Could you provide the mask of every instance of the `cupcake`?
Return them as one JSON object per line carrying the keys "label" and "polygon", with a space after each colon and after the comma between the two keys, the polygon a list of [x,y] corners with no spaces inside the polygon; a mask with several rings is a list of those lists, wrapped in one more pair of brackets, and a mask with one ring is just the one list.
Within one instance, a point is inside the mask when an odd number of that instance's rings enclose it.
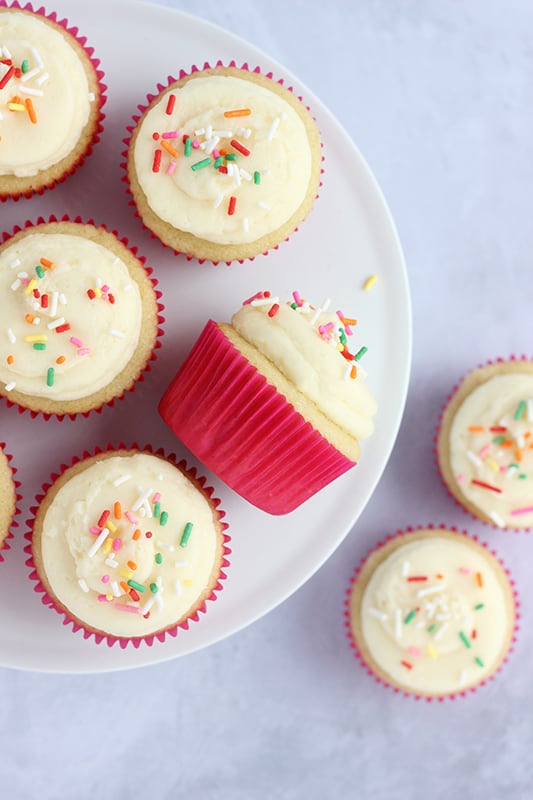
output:
{"label": "cupcake", "polygon": [[206,601],[214,598],[224,575],[221,568],[227,564],[223,514],[203,479],[170,456],[133,446],[84,456],[51,480],[38,500],[28,537],[32,578],[37,581],[36,591],[44,593],[43,602],[53,607],[78,629],[111,645],[118,641],[124,646],[173,635],[205,610]]}
{"label": "cupcake", "polygon": [[9,6],[0,0],[0,200],[40,193],[72,173],[90,151],[101,130],[103,96],[102,73],[97,70],[98,63],[92,57],[92,50],[85,47],[85,39],[78,38],[76,28],[69,28],[66,21],[59,22],[55,14],[45,15],[44,10],[32,11],[29,6],[21,9],[17,2]]}
{"label": "cupcake", "polygon": [[401,534],[390,538],[371,553],[358,570],[349,592],[347,618],[350,638],[360,660],[378,680],[407,694],[433,699],[449,697],[466,692],[484,683],[499,670],[514,640],[516,611],[513,585],[498,559],[487,548],[465,534],[442,528],[429,528]]}
{"label": "cupcake", "polygon": [[0,247],[0,306],[4,334],[0,339],[0,394],[23,409],[61,416],[67,414],[86,413],[122,395],[140,376],[158,342],[158,295],[143,263],[124,241],[102,227],[65,220],[32,224],[8,237]]}
{"label": "cupcake", "polygon": [[149,96],[127,139],[127,174],[130,190],[139,216],[146,227],[166,245],[191,257],[216,262],[248,259],[267,251],[289,237],[310,211],[320,184],[322,155],[319,132],[311,115],[300,99],[269,75],[219,63],[216,67],[182,73],[177,80],[170,78],[167,87],[158,86],[158,95]]}
{"label": "cupcake", "polygon": [[454,391],[443,413],[437,437],[437,450],[438,464],[446,486],[457,502],[478,519],[501,528],[527,529],[533,526],[533,497],[529,486],[533,475],[533,361],[509,359],[481,366],[468,374]]}
{"label": "cupcake", "polygon": [[244,302],[229,324],[209,321],[160,402],[159,409],[162,417],[179,439],[208,467],[236,492],[257,507],[272,514],[284,514],[290,512],[330,482],[355,465],[360,453],[360,441],[372,433],[376,405],[358,363],[368,348],[350,344],[356,337],[352,329],[357,321],[346,317],[342,311],[328,313],[329,300],[315,309],[296,292],[288,304],[264,291]]}
{"label": "cupcake", "polygon": [[11,458],[7,453],[5,449],[5,443],[0,442],[0,552],[0,562],[4,560],[2,551],[8,548],[7,540],[10,535],[10,530],[16,511],[17,494],[16,489],[18,485],[14,477],[15,471],[10,464]]}

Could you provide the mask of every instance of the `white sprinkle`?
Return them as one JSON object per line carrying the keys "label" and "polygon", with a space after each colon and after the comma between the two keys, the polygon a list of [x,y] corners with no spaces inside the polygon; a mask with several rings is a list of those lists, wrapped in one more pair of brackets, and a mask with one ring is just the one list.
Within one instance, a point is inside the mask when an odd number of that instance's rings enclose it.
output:
{"label": "white sprinkle", "polygon": [[395,610],[395,638],[397,639],[401,638],[402,631],[402,627],[401,622],[402,622],[401,615],[401,609],[397,608]]}
{"label": "white sprinkle", "polygon": [[127,284],[123,287],[123,291],[126,292],[130,291],[132,288],[132,284]]}
{"label": "white sprinkle", "polygon": [[213,129],[212,125],[208,125],[205,130],[205,136],[206,140],[210,140],[212,138],[213,134]]}
{"label": "white sprinkle", "polygon": [[31,87],[20,86],[19,91],[24,94],[41,97],[45,94],[42,90],[30,88]]}
{"label": "white sprinkle", "polygon": [[87,554],[91,559],[100,548],[109,534],[109,530],[106,528],[104,528],[99,535],[89,550]]}
{"label": "white sprinkle", "polygon": [[5,389],[7,392],[11,392],[16,386],[16,382],[15,381],[9,382],[11,383],[6,384]]}
{"label": "white sprinkle", "polygon": [[271,141],[272,140],[280,122],[280,118],[276,117],[273,121],[271,125],[270,129],[267,135],[267,141]]}
{"label": "white sprinkle", "polygon": [[41,72],[41,67],[36,67],[20,76],[20,81],[24,83],[32,79]]}
{"label": "white sprinkle", "polygon": [[24,271],[17,273],[17,277],[22,278],[28,278],[28,273]]}
{"label": "white sprinkle", "polygon": [[211,154],[220,140],[220,137],[216,136],[213,136],[206,144],[205,150],[206,154]]}
{"label": "white sprinkle", "polygon": [[181,596],[182,594],[182,585],[180,580],[176,579],[174,582],[174,589],[177,596]]}
{"label": "white sprinkle", "polygon": [[44,73],[36,79],[36,84],[39,86],[41,86],[49,77],[48,73],[44,72],[46,73]]}
{"label": "white sprinkle", "polygon": [[233,170],[233,175],[235,183],[235,186],[239,187],[241,184],[241,179],[240,170],[236,165]]}
{"label": "white sprinkle", "polygon": [[184,567],[188,565],[188,561],[178,561],[174,563],[176,568]]}
{"label": "white sprinkle", "polygon": [[226,138],[233,137],[233,135],[232,131],[221,131],[217,130],[212,132],[213,137]]}
{"label": "white sprinkle", "polygon": [[155,602],[155,595],[152,595],[147,601],[142,608],[143,615],[149,612],[153,606]]}
{"label": "white sprinkle", "polygon": [[205,128],[201,128],[194,131],[194,135],[197,136],[203,135],[205,132]]}
{"label": "white sprinkle", "polygon": [[114,597],[120,597],[122,593],[122,592],[117,581],[110,581],[110,586],[112,593]]}
{"label": "white sprinkle", "polygon": [[132,511],[138,511],[143,504],[147,502],[154,490],[151,487],[145,490],[139,489],[141,491],[141,495],[137,499],[132,507]]}
{"label": "white sprinkle", "polygon": [[83,592],[88,593],[89,591],[89,587],[85,580],[81,577],[78,581],[78,583]]}
{"label": "white sprinkle", "polygon": [[96,283],[96,287],[100,289],[102,288],[103,282],[101,278],[99,277],[97,277],[95,283]]}
{"label": "white sprinkle", "polygon": [[157,546],[169,552],[174,552],[176,548],[172,545],[170,545],[160,541],[157,541]]}
{"label": "white sprinkle", "polygon": [[351,363],[347,364],[343,377],[343,380],[346,381],[349,379],[351,373],[352,367]]}
{"label": "white sprinkle", "polygon": [[37,64],[42,69],[44,65],[40,55],[38,51],[35,47],[30,47],[30,51],[33,57]]}
{"label": "white sprinkle", "polygon": [[262,210],[268,211],[270,210],[270,206],[265,203],[261,201],[260,200],[257,204],[259,208],[264,209]]}
{"label": "white sprinkle", "polygon": [[13,269],[18,267],[19,265],[20,267],[21,262],[19,258],[15,258],[10,264],[10,267]]}
{"label": "white sprinkle", "polygon": [[331,302],[331,298],[326,298],[320,306],[316,309],[314,314],[310,321],[310,325],[314,325],[321,313],[327,311]]}
{"label": "white sprinkle", "polygon": [[505,477],[507,479],[511,478],[518,470],[518,466],[511,465],[507,470]]}
{"label": "white sprinkle", "polygon": [[438,641],[442,636],[446,630],[449,626],[449,622],[444,622],[444,624],[439,628],[434,637],[434,641]]}
{"label": "white sprinkle", "polygon": [[122,475],[115,479],[112,483],[114,487],[117,487],[130,480],[131,476],[132,475]]}
{"label": "white sprinkle", "polygon": [[533,422],[533,399],[528,399],[527,402],[527,421],[529,422]]}
{"label": "white sprinkle", "polygon": [[251,128],[248,128],[244,131],[243,135],[245,139],[249,139],[252,133],[252,132]]}
{"label": "white sprinkle", "polygon": [[157,480],[162,481],[164,477],[162,473],[159,473],[157,476]]}
{"label": "white sprinkle", "polygon": [[113,328],[109,328],[109,333],[117,338],[124,339],[126,334],[125,333]]}
{"label": "white sprinkle", "polygon": [[10,342],[14,344],[16,341],[16,337],[14,333],[11,328],[8,328],[7,333],[8,338]]}
{"label": "white sprinkle", "polygon": [[21,285],[21,280],[17,278],[13,283],[12,283],[10,288],[14,291],[18,290]]}
{"label": "white sprinkle", "polygon": [[66,305],[67,303],[67,299],[64,293],[60,293],[59,296],[59,301],[61,305]]}
{"label": "white sprinkle", "polygon": [[494,511],[493,511],[489,513],[489,516],[496,525],[498,527],[503,528],[505,527],[505,523],[503,519]]}
{"label": "white sprinkle", "polygon": [[480,458],[471,451],[467,451],[466,454],[467,457],[475,466],[480,467],[482,466],[482,462]]}
{"label": "white sprinkle", "polygon": [[[34,317],[31,324],[35,325],[39,325],[41,321],[39,317]],[[34,310],[39,307],[38,305],[34,306]]]}
{"label": "white sprinkle", "polygon": [[242,221],[242,225],[243,231],[244,233],[248,233],[249,229],[249,221],[247,217],[244,217]]}
{"label": "white sprinkle", "polygon": [[462,686],[465,684],[467,676],[467,670],[462,670],[460,674],[459,680],[459,684]]}
{"label": "white sprinkle", "polygon": [[60,317],[47,324],[47,328],[52,330],[64,324],[65,324],[65,319],[64,317]]}
{"label": "white sprinkle", "polygon": [[233,163],[228,163],[227,166],[227,171],[228,177],[233,177],[234,171],[234,167]]}
{"label": "white sprinkle", "polygon": [[88,97],[88,98],[90,102],[94,102],[95,98],[95,94],[93,92],[89,92]]}
{"label": "white sprinkle", "polygon": [[370,608],[366,611],[369,615],[381,620],[382,621],[386,621],[388,618],[386,614],[378,610],[373,608]]}
{"label": "white sprinkle", "polygon": [[425,588],[417,591],[417,597],[422,597],[439,592],[445,588],[447,584],[443,583]]}
{"label": "white sprinkle", "polygon": [[408,576],[409,568],[409,562],[405,561],[404,560],[402,567],[402,575],[403,577],[407,577]]}
{"label": "white sprinkle", "polygon": [[247,181],[251,181],[252,177],[248,171],[243,168],[240,168],[240,176]]}
{"label": "white sprinkle", "polygon": [[218,208],[220,205],[224,197],[224,193],[218,193],[213,204],[213,208]]}
{"label": "white sprinkle", "polygon": [[52,294],[50,308],[50,314],[53,318],[56,315],[57,311],[59,295],[58,291],[53,291]]}
{"label": "white sprinkle", "polygon": [[256,307],[260,306],[271,305],[275,303],[279,303],[279,297],[270,297],[268,298],[259,298],[255,300],[251,301],[250,305]]}
{"label": "white sprinkle", "polygon": [[117,568],[120,564],[111,556],[105,560],[105,564],[110,567]]}
{"label": "white sprinkle", "polygon": [[7,46],[5,44],[3,47],[3,51],[4,55],[7,59],[12,59],[12,56]]}

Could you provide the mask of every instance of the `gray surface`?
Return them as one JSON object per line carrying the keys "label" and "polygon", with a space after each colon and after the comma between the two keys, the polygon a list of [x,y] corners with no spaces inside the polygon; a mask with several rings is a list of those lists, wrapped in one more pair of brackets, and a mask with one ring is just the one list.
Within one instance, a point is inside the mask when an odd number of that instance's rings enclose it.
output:
{"label": "gray surface", "polygon": [[[370,163],[395,217],[406,254],[412,291],[415,336],[412,381],[403,425],[389,466],[364,514],[338,551],[296,595],[255,625],[205,651],[159,666],[107,676],[60,677],[0,670],[0,787],[5,798],[183,798],[218,800],[358,797],[376,800],[412,799],[530,797],[532,781],[530,659],[532,653],[530,567],[533,551],[532,535],[499,533],[471,521],[445,494],[433,463],[432,436],[439,411],[450,387],[468,369],[487,358],[525,352],[530,356],[533,230],[531,222],[533,117],[532,113],[533,5],[522,2],[418,2],[405,0],[310,3],[206,1],[196,7],[176,0],[165,4],[195,12],[243,36],[282,62],[322,99],[345,126]],[[498,679],[465,700],[430,704],[404,699],[375,684],[358,667],[347,647],[342,619],[343,594],[353,567],[379,537],[400,527],[440,521],[476,532],[499,551],[520,585],[524,621],[515,653]]]}

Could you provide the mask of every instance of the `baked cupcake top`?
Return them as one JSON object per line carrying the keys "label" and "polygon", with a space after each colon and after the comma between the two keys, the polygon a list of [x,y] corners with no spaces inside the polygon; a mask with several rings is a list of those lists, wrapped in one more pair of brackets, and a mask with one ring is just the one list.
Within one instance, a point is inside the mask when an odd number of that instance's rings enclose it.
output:
{"label": "baked cupcake top", "polygon": [[367,438],[373,431],[373,417],[376,412],[376,403],[366,384],[360,361],[367,351],[366,346],[351,346],[356,320],[345,316],[341,310],[329,310],[330,300],[325,300],[319,308],[312,305],[295,292],[288,303],[266,292],[261,292],[245,302],[242,307],[232,318],[232,325],[239,334],[262,353],[295,387],[330,419],[355,439]]}
{"label": "baked cupcake top", "polygon": [[221,559],[221,525],[207,494],[176,466],[163,458],[147,452],[120,451],[93,457],[68,469],[47,494],[37,516],[40,570],[52,593],[66,610],[92,629],[118,637],[143,636],[175,625],[211,591],[213,571],[216,579]]}
{"label": "baked cupcake top", "polygon": [[280,84],[262,75],[231,67],[220,67],[192,73],[173,83],[153,100],[134,131],[130,149],[130,173],[133,189],[138,184],[152,213],[173,228],[194,237],[191,252],[200,240],[216,245],[237,246],[260,242],[267,248],[269,235],[289,224],[289,229],[281,239],[289,235],[309,210],[318,190],[321,160],[320,139],[315,125],[305,106]]}
{"label": "baked cupcake top", "polygon": [[93,88],[90,87],[85,65],[80,59],[81,46],[75,48],[71,43],[76,41],[58,25],[46,18],[26,10],[0,7],[0,176],[13,175],[20,178],[34,175],[62,161],[76,146],[89,119],[92,108],[99,103]]}
{"label": "baked cupcake top", "polygon": [[499,527],[528,528],[533,526],[533,505],[530,483],[533,478],[533,364],[526,361],[509,361],[481,367],[467,376],[453,397],[443,416],[443,423],[439,437],[439,457],[444,476],[451,490],[460,501],[476,515]]}
{"label": "baked cupcake top", "polygon": [[[136,351],[143,323],[143,296],[151,284],[141,264],[114,235],[90,225],[60,222],[40,225],[22,230],[0,247],[0,293],[3,298],[2,323],[4,334],[0,339],[0,380],[6,395],[24,403],[24,396],[44,398],[55,405],[97,394],[123,371]],[[156,317],[156,303],[152,297],[152,316]]]}
{"label": "baked cupcake top", "polygon": [[509,647],[514,627],[514,601],[507,576],[491,553],[473,540],[454,532],[439,530],[427,530],[400,536],[373,553],[363,567],[352,592],[351,609],[357,644],[364,657],[388,683],[420,695],[443,696],[463,691],[481,683],[499,667]]}
{"label": "baked cupcake top", "polygon": [[0,550],[8,533],[11,522],[15,513],[16,503],[16,493],[12,470],[11,470],[8,459],[0,442]]}

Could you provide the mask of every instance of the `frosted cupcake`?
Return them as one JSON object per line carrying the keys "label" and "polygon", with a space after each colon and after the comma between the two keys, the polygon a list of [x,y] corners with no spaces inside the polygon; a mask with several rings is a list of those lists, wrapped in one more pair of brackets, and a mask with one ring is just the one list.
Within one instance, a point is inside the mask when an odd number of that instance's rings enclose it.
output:
{"label": "frosted cupcake", "polygon": [[14,5],[8,6],[0,0],[0,198],[27,196],[52,186],[72,173],[90,151],[101,130],[103,96],[102,73],[97,70],[98,63],[92,57],[92,49],[85,48],[85,39],[77,38],[77,29],[69,28],[66,22],[58,22],[55,14],[45,15],[42,9],[37,12]]}
{"label": "frosted cupcake", "polygon": [[488,364],[472,371],[464,378],[452,395],[443,413],[437,440],[438,463],[444,480],[450,492],[461,505],[478,519],[501,528],[527,529],[533,527],[533,498],[530,486],[533,475],[533,361],[511,359]]}
{"label": "frosted cupcake", "polygon": [[10,464],[11,458],[6,452],[4,443],[0,441],[0,547],[0,563],[3,559],[3,550],[7,549],[7,540],[10,535],[10,530],[16,511],[17,494],[16,489],[17,483],[14,477],[14,471]]}
{"label": "frosted cupcake", "polygon": [[67,221],[54,221],[26,227],[7,239],[0,247],[0,288],[3,334],[0,338],[0,395],[24,409],[58,416],[92,411],[120,396],[140,377],[157,344],[158,328],[158,306],[155,288],[143,263],[129,247],[114,234],[94,225]]}
{"label": "frosted cupcake", "polygon": [[127,168],[130,189],[139,215],[145,225],[165,244],[187,255],[216,262],[251,258],[276,246],[293,232],[310,211],[319,187],[322,161],[320,138],[315,122],[302,102],[279,82],[256,71],[219,64],[215,67],[183,73],[155,96],[150,96],[128,139]]}
{"label": "frosted cupcake", "polygon": [[137,645],[144,640],[150,644],[156,634],[162,641],[167,633],[176,634],[179,627],[187,627],[219,589],[227,554],[224,515],[203,480],[170,457],[133,447],[107,451],[83,458],[53,478],[36,508],[31,532],[30,565],[35,568],[32,577],[38,580],[37,591],[45,593],[44,602],[54,607],[78,628],[111,644],[118,640],[124,646],[131,641]]}
{"label": "frosted cupcake", "polygon": [[454,531],[430,528],[397,535],[373,551],[358,570],[349,594],[347,618],[351,639],[359,658],[380,681],[406,693],[431,699],[453,696],[482,685],[499,670],[512,644],[515,630],[515,594],[508,576],[495,556],[475,540]]}
{"label": "frosted cupcake", "polygon": [[327,312],[328,301],[315,309],[295,291],[289,304],[265,291],[244,302],[229,324],[209,321],[160,402],[159,410],[163,418],[178,437],[199,459],[240,495],[261,509],[273,514],[287,514],[354,465],[359,457],[361,440],[371,435],[376,404],[366,384],[360,361],[367,351],[353,331],[356,320],[346,317],[342,311]]}

